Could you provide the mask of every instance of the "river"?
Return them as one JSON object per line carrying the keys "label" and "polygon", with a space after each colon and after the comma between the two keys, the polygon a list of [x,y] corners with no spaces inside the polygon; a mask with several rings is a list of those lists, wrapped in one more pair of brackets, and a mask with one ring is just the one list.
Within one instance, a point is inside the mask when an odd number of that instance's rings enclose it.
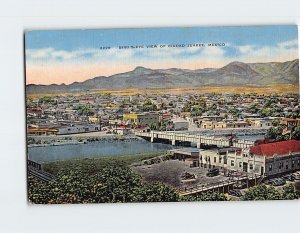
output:
{"label": "river", "polygon": [[[147,141],[142,139],[136,140],[126,140],[122,141],[106,140],[97,142],[93,142],[85,144],[65,145],[54,146],[32,147],[28,148],[28,159],[38,162],[46,162],[59,160],[63,160],[85,158],[112,156],[129,155],[133,154],[146,153],[157,152],[177,148],[169,144],[155,143],[151,143]],[[245,135],[241,136],[237,138],[254,141],[257,139],[263,139],[263,135]]]}
{"label": "river", "polygon": [[124,140],[126,141],[114,141],[94,142],[85,144],[69,145],[52,146],[38,147],[34,147],[28,148],[28,159],[38,162],[45,162],[59,160],[63,160],[85,158],[99,157],[110,156],[116,156],[133,154],[144,153],[157,152],[166,150],[174,148],[172,145],[159,143],[151,143],[147,141],[143,140],[137,140],[131,141]]}

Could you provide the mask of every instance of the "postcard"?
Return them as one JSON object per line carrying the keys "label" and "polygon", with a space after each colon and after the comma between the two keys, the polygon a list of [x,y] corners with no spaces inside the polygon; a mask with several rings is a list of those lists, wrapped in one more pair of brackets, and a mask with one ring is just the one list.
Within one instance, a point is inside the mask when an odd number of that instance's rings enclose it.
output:
{"label": "postcard", "polygon": [[28,202],[34,204],[146,202],[224,201],[247,200],[295,200],[300,198],[300,128],[298,30],[296,25],[266,26],[223,26],[154,28],[74,30],[34,30],[25,32],[25,44],[27,147],[27,170]]}

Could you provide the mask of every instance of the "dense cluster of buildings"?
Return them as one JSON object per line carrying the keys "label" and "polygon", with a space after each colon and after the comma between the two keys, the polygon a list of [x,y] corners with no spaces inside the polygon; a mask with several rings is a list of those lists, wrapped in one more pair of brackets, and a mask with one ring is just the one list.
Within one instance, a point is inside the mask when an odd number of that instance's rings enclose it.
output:
{"label": "dense cluster of buildings", "polygon": [[124,96],[117,96],[109,94],[95,94],[88,93],[81,95],[76,95],[46,96],[38,98],[30,97],[27,100],[27,115],[28,135],[66,134],[90,132],[95,131],[110,130],[114,132],[131,132],[127,129],[135,129],[139,130],[143,129],[166,130],[186,130],[236,128],[270,128],[274,122],[280,122],[287,125],[299,125],[300,119],[295,119],[298,117],[300,109],[297,95],[288,94],[284,96],[280,95],[269,96],[253,94],[226,94],[222,95],[218,94],[155,94],[139,94]]}
{"label": "dense cluster of buildings", "polygon": [[[283,124],[287,128],[300,126],[300,120],[299,116],[300,108],[298,96],[290,94],[269,96],[253,94],[202,94],[163,94],[159,95],[149,94],[138,94],[126,96],[117,96],[109,94],[95,94],[87,93],[83,95],[66,95],[51,97],[46,96],[39,98],[33,97],[27,98],[27,135],[63,135],[102,131],[119,134],[128,134],[135,130],[144,132],[152,130],[162,131],[197,130],[204,130],[209,129],[216,130],[242,128],[258,128],[267,129],[275,125]],[[210,150],[200,150],[192,148],[172,151],[175,157],[183,160],[191,166],[216,167],[256,174],[271,176],[300,169],[300,141],[294,140],[288,140],[279,142],[257,144],[247,148],[237,148],[233,147],[217,148]]]}
{"label": "dense cluster of buildings", "polygon": [[244,149],[231,147],[229,148],[221,148],[213,150],[199,150],[195,148],[174,149],[170,151],[173,155],[175,159],[183,160],[188,166],[195,167],[201,166],[207,168],[219,168],[234,171],[238,171],[250,174],[256,174],[270,177],[300,170],[300,141],[296,140],[289,140],[285,141],[275,142],[257,145]]}

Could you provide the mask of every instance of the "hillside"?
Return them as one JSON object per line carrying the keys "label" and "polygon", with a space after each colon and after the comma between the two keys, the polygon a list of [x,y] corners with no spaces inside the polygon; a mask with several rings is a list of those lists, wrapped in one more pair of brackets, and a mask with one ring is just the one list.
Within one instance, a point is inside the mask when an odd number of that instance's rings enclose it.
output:
{"label": "hillside", "polygon": [[77,82],[67,85],[63,84],[59,85],[54,84],[50,85],[36,85],[32,84],[25,86],[28,94],[79,92],[90,90],[118,90],[135,88],[142,89],[182,88],[194,88],[206,86],[257,86],[261,87],[266,86],[282,84],[298,84],[299,76],[299,59],[285,62],[255,63],[232,62],[225,66],[218,69],[209,68],[193,70],[175,68],[167,69],[152,69],[141,67],[137,67],[133,70],[125,73],[116,74],[111,76],[101,76],[89,79],[83,82]]}

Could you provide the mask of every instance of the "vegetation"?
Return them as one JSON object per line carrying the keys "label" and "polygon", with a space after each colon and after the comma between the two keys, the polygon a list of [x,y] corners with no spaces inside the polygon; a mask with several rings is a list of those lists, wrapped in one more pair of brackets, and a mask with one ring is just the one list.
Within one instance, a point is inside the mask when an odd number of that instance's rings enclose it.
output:
{"label": "vegetation", "polygon": [[157,110],[157,106],[153,103],[152,102],[150,99],[146,99],[144,102],[143,106],[142,104],[142,109],[144,112],[155,111]]}
{"label": "vegetation", "polygon": [[267,138],[273,141],[282,141],[290,139],[299,140],[300,140],[300,127],[294,127],[292,128],[287,132],[285,134],[284,129],[287,127],[283,125],[279,125],[275,127],[271,127],[270,130],[269,128],[266,134],[266,138]]}
{"label": "vegetation", "polygon": [[200,194],[193,196],[186,196],[180,197],[180,201],[226,201],[228,200],[225,194],[217,192],[208,192]]}
{"label": "vegetation", "polygon": [[[32,176],[28,176],[28,195],[30,202],[37,204],[42,204],[85,203],[103,203],[126,202],[166,202],[189,201],[222,201],[227,200],[224,194],[218,193],[207,193],[196,196],[180,197],[175,189],[171,187],[158,182],[152,183],[143,183],[141,176],[133,172],[128,165],[135,163],[152,160],[156,158],[158,154],[143,154],[134,156],[122,156],[114,158],[110,157],[105,158],[59,161],[44,164],[44,170],[55,175],[56,179],[50,183],[45,183]],[[164,157],[159,158],[164,160]]]}
{"label": "vegetation", "polygon": [[[151,164],[163,161],[169,159],[168,155],[161,155],[161,153],[146,154],[111,157],[50,162],[43,165],[44,170],[56,176],[55,180],[48,183],[43,182],[32,176],[28,176],[28,196],[31,203],[41,204],[86,203],[104,203],[127,202],[166,202],[189,201],[227,201],[228,199],[223,193],[215,192],[208,192],[191,196],[179,196],[177,192],[174,188],[158,182],[150,183],[144,183],[141,176],[134,172],[129,165],[134,165],[142,164],[146,162]],[[276,188],[263,185],[250,188],[241,198],[241,200],[287,200],[300,198],[299,192],[295,191],[295,187],[291,184],[285,186],[282,191],[278,191]]]}
{"label": "vegetation", "polygon": [[90,108],[90,107],[82,105],[79,105],[79,106],[75,108],[75,109],[79,115],[91,116],[95,114],[94,113],[93,109]]}
{"label": "vegetation", "polygon": [[56,180],[51,182],[48,184],[42,182],[31,176],[28,177],[28,192],[29,199],[32,203],[41,204],[51,203],[55,204],[72,203],[102,203],[125,202],[144,202],[177,201],[179,197],[175,189],[172,188],[160,183],[152,183],[146,184],[142,183],[141,177],[120,161],[107,164],[102,169],[98,170],[93,166],[91,167],[78,164],[79,165],[76,169],[66,167],[58,172]]}
{"label": "vegetation", "polygon": [[241,200],[289,200],[296,199],[300,198],[300,194],[295,189],[292,183],[288,185],[286,185],[283,189],[283,191],[280,191],[273,187],[268,187],[265,185],[256,186],[249,189],[241,198]]}

